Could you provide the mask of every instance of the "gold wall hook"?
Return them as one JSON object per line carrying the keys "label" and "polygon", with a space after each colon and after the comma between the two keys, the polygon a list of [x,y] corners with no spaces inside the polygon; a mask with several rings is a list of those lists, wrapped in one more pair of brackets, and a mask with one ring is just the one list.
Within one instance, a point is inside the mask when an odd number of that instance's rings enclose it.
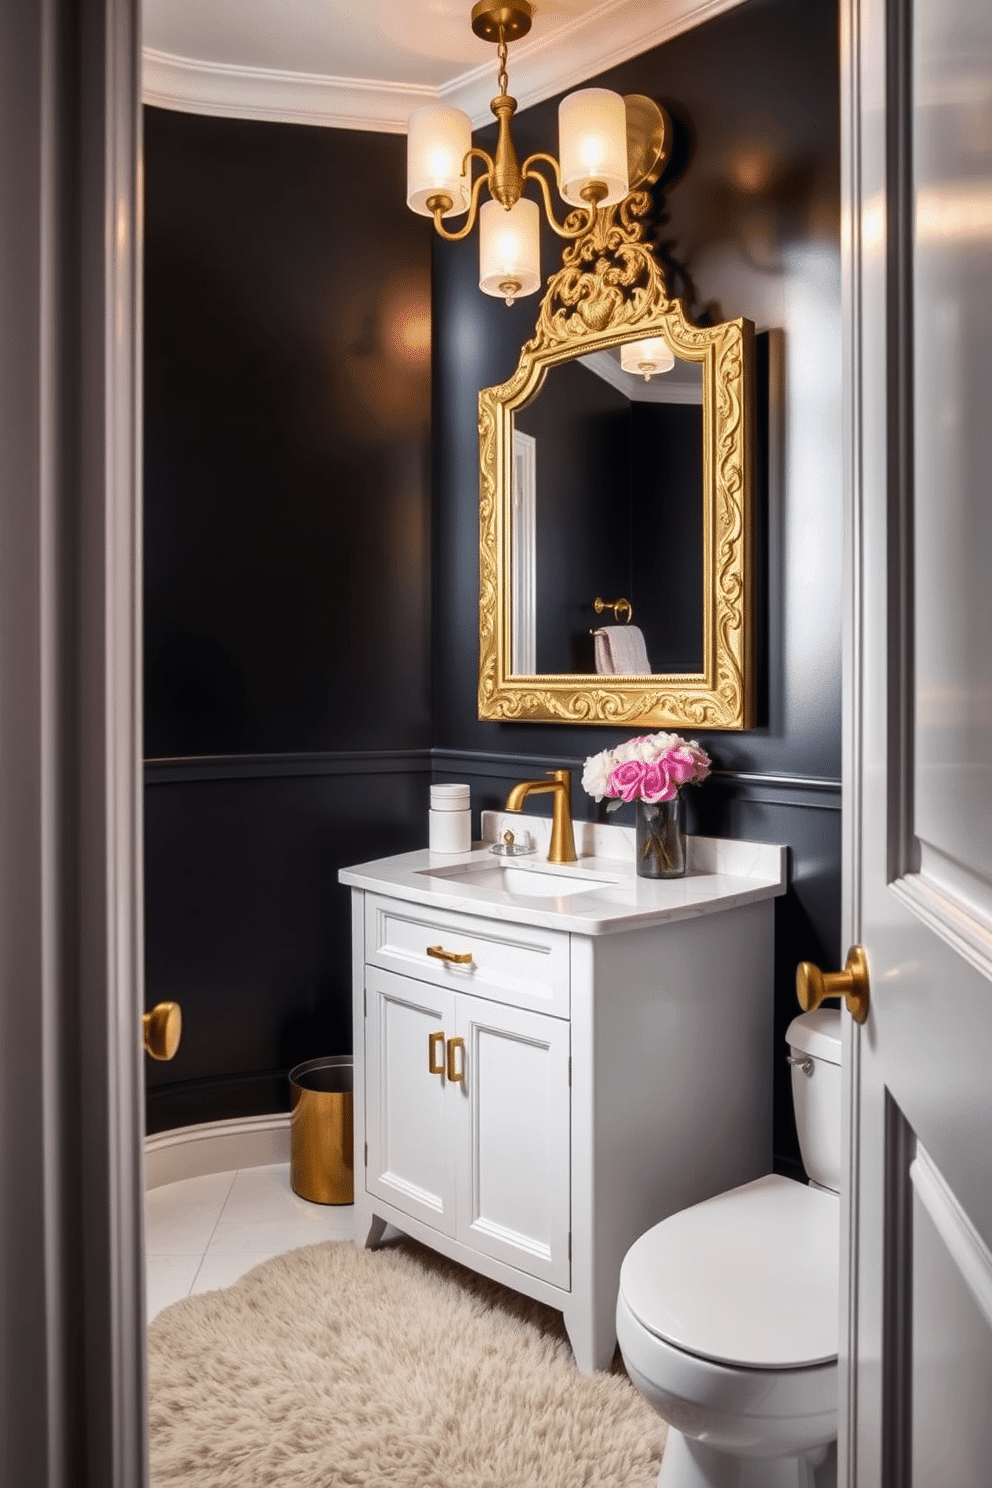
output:
{"label": "gold wall hook", "polygon": [[799,1003],[804,1012],[813,1011],[827,998],[842,997],[852,1017],[861,1025],[867,1020],[870,1002],[870,989],[867,959],[863,946],[857,945],[850,948],[844,970],[832,973],[824,973],[814,964],[807,962],[800,963],[796,972],[796,990]]}
{"label": "gold wall hook", "polygon": [[143,1039],[145,1051],[156,1061],[169,1061],[174,1057],[179,1047],[182,1033],[182,1017],[180,1005],[172,1000],[158,1003],[150,1012],[143,1014]]}

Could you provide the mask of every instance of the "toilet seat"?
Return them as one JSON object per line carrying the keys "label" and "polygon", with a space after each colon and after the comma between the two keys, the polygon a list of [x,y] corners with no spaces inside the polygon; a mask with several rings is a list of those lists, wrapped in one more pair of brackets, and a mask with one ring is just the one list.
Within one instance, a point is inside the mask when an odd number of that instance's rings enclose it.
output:
{"label": "toilet seat", "polygon": [[737,1369],[771,1370],[802,1369],[833,1362],[837,1357],[839,1318],[839,1196],[772,1174],[674,1214],[642,1235],[626,1254],[621,1271],[620,1294],[633,1318],[654,1337],[692,1355]]}

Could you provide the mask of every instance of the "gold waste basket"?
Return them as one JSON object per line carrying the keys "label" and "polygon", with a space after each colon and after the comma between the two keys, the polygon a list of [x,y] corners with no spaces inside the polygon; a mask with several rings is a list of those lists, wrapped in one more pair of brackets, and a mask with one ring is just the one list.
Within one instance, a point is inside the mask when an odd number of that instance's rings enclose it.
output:
{"label": "gold waste basket", "polygon": [[314,1059],[298,1065],[289,1072],[291,1099],[291,1186],[295,1193],[309,1201],[327,1204],[351,1204],[354,1198],[353,1119],[353,1057],[344,1056]]}

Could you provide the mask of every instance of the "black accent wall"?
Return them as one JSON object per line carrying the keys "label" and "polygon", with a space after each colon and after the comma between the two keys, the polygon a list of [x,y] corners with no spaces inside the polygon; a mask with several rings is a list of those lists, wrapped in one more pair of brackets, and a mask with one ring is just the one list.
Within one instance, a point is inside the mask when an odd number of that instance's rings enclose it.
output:
{"label": "black accent wall", "polygon": [[[184,1041],[172,1064],[147,1066],[149,1131],[286,1107],[286,1071],[297,1059],[351,1050],[349,893],[336,882],[339,866],[424,843],[429,772],[430,418],[430,224],[405,209],[405,141],[394,136],[227,120],[145,110],[145,834],[147,999],[174,997],[184,1006]],[[375,181],[375,212],[340,210],[342,187],[355,179]]]}
{"label": "black accent wall", "polygon": [[[173,1065],[148,1066],[148,1130],[286,1107],[286,1071],[296,1059],[351,1049],[348,894],[335,880],[341,865],[425,844],[428,779],[471,781],[474,812],[500,805],[513,782],[619,742],[629,730],[479,722],[476,711],[478,610],[478,388],[506,380],[535,324],[537,296],[508,307],[477,290],[477,237],[447,245],[406,208],[402,137],[207,118],[145,110],[145,556],[146,914],[148,1003],[170,995],[184,1003],[184,1042]],[[802,958],[840,964],[841,397],[837,15],[835,0],[754,0],[592,81],[662,101],[675,121],[674,161],[656,191],[655,236],[671,282],[698,319],[745,315],[759,328],[759,727],[748,733],[702,735],[717,772],[688,798],[690,829],[789,844],[789,893],[776,906],[776,1045],[769,1050],[779,1165],[788,1170],[797,1156],[781,1034],[794,1012],[793,967]],[[520,113],[514,126],[520,152],[556,147],[556,99]],[[353,180],[376,182],[355,211],[334,206]],[[558,264],[561,243],[548,232],[543,243],[545,276]],[[575,814],[597,813],[576,783]]]}
{"label": "black accent wall", "polygon": [[[676,128],[672,165],[655,190],[655,234],[673,289],[698,320],[748,316],[759,331],[759,544],[762,556],[759,637],[760,725],[751,732],[699,734],[715,761],[716,776],[687,797],[690,828],[708,833],[789,844],[790,884],[776,911],[776,1042],[768,1057],[776,1093],[775,1149],[784,1168],[798,1160],[781,1035],[795,1012],[794,971],[798,958],[840,964],[841,382],[839,247],[839,136],[837,10],[834,0],[753,0],[589,82],[650,96],[667,106]],[[434,762],[441,779],[471,778],[475,809],[498,806],[511,782],[550,765],[582,765],[583,758],[628,736],[633,730],[481,722],[477,717],[478,492],[477,392],[508,378],[536,320],[537,296],[509,307],[478,292],[475,241],[458,244],[436,243],[434,250]],[[556,146],[557,98],[529,109],[514,121],[519,153]],[[545,276],[559,263],[560,245],[549,232],[541,243]],[[592,816],[599,809],[575,786],[575,815]]]}

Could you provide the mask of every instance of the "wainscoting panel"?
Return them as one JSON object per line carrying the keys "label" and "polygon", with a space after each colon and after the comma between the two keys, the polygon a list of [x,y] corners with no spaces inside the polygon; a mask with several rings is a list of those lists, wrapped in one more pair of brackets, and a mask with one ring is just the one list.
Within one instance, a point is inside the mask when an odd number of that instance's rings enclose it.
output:
{"label": "wainscoting panel", "polygon": [[287,1070],[303,1059],[352,1052],[349,891],[336,881],[339,867],[426,845],[430,754],[426,751],[152,761],[145,766],[146,1005],[171,997],[183,1006],[184,1026],[181,1047],[171,1064],[146,1063],[148,1132],[288,1109]]}

